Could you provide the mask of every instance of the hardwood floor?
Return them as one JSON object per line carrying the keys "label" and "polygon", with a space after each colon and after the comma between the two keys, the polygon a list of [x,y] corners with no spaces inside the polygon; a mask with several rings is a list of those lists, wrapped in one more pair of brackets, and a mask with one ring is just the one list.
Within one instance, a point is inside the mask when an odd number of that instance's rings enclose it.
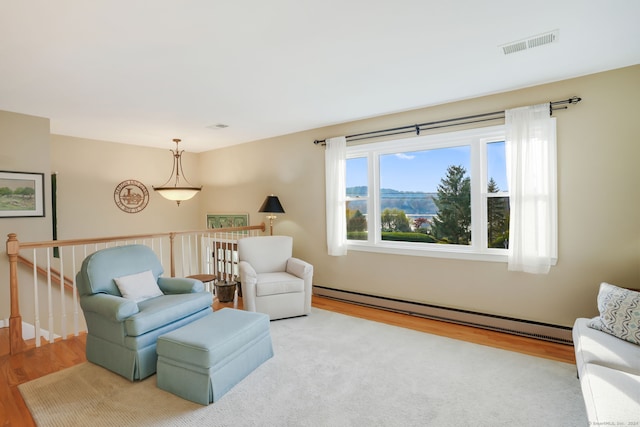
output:
{"label": "hardwood floor", "polygon": [[[86,361],[85,352],[86,337],[84,334],[37,348],[32,348],[16,355],[9,356],[8,329],[0,329],[0,426],[35,426],[32,418],[17,387],[21,384],[46,375]],[[318,308],[429,333],[489,346],[568,363],[575,363],[573,347],[464,326],[371,308],[314,296],[312,305]],[[241,299],[235,303],[220,303],[216,300],[213,308],[230,307],[243,308]]]}
{"label": "hardwood floor", "polygon": [[573,346],[555,343],[524,337],[439,321],[427,319],[421,317],[387,311],[314,296],[313,306],[321,309],[338,312],[352,316],[380,322],[433,334],[516,352],[563,362],[575,364],[575,355]]}

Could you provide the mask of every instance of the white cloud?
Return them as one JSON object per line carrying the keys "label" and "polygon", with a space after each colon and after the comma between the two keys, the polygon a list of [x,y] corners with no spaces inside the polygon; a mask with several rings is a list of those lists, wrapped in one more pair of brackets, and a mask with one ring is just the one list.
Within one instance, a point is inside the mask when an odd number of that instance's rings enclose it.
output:
{"label": "white cloud", "polygon": [[402,153],[399,153],[395,154],[398,158],[403,159],[410,160],[414,158],[415,158],[415,156],[409,155]]}

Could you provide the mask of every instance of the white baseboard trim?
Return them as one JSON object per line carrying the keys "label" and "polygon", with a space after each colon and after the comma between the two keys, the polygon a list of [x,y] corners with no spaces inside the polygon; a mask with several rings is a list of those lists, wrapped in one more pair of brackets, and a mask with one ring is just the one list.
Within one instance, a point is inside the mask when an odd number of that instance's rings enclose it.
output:
{"label": "white baseboard trim", "polygon": [[[22,322],[22,336],[24,340],[28,340],[35,339],[36,335],[34,325],[29,324],[25,322]],[[7,318],[5,319],[0,319],[0,328],[9,328],[9,319]],[[43,338],[48,339],[49,335],[49,331],[44,329],[40,329],[40,336]],[[60,338],[60,336],[54,333],[54,339]]]}

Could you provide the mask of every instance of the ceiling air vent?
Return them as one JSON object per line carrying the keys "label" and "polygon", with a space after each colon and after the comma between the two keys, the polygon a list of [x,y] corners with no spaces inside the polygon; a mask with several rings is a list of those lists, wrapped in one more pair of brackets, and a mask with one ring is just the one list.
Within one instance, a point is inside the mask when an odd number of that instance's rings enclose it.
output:
{"label": "ceiling air vent", "polygon": [[225,129],[226,128],[230,126],[225,124],[219,123],[217,124],[206,126],[206,127],[213,130]]}
{"label": "ceiling air vent", "polygon": [[525,39],[499,46],[503,51],[504,54],[506,55],[525,50],[541,46],[558,41],[559,30],[555,30],[549,32],[534,36]]}

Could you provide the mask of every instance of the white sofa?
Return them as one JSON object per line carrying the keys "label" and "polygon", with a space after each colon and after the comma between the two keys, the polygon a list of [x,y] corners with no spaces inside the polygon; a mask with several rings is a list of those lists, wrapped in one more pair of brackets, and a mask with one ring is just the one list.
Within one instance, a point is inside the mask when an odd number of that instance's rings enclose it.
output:
{"label": "white sofa", "polygon": [[[606,284],[602,284],[598,299],[601,316],[593,319],[579,318],[575,321],[572,332],[578,373],[590,425],[640,425],[640,345],[617,337],[609,333],[593,328],[593,323],[599,324],[606,311],[616,304],[609,301],[603,301],[603,289]],[[631,329],[640,327],[638,319],[631,319]]]}

